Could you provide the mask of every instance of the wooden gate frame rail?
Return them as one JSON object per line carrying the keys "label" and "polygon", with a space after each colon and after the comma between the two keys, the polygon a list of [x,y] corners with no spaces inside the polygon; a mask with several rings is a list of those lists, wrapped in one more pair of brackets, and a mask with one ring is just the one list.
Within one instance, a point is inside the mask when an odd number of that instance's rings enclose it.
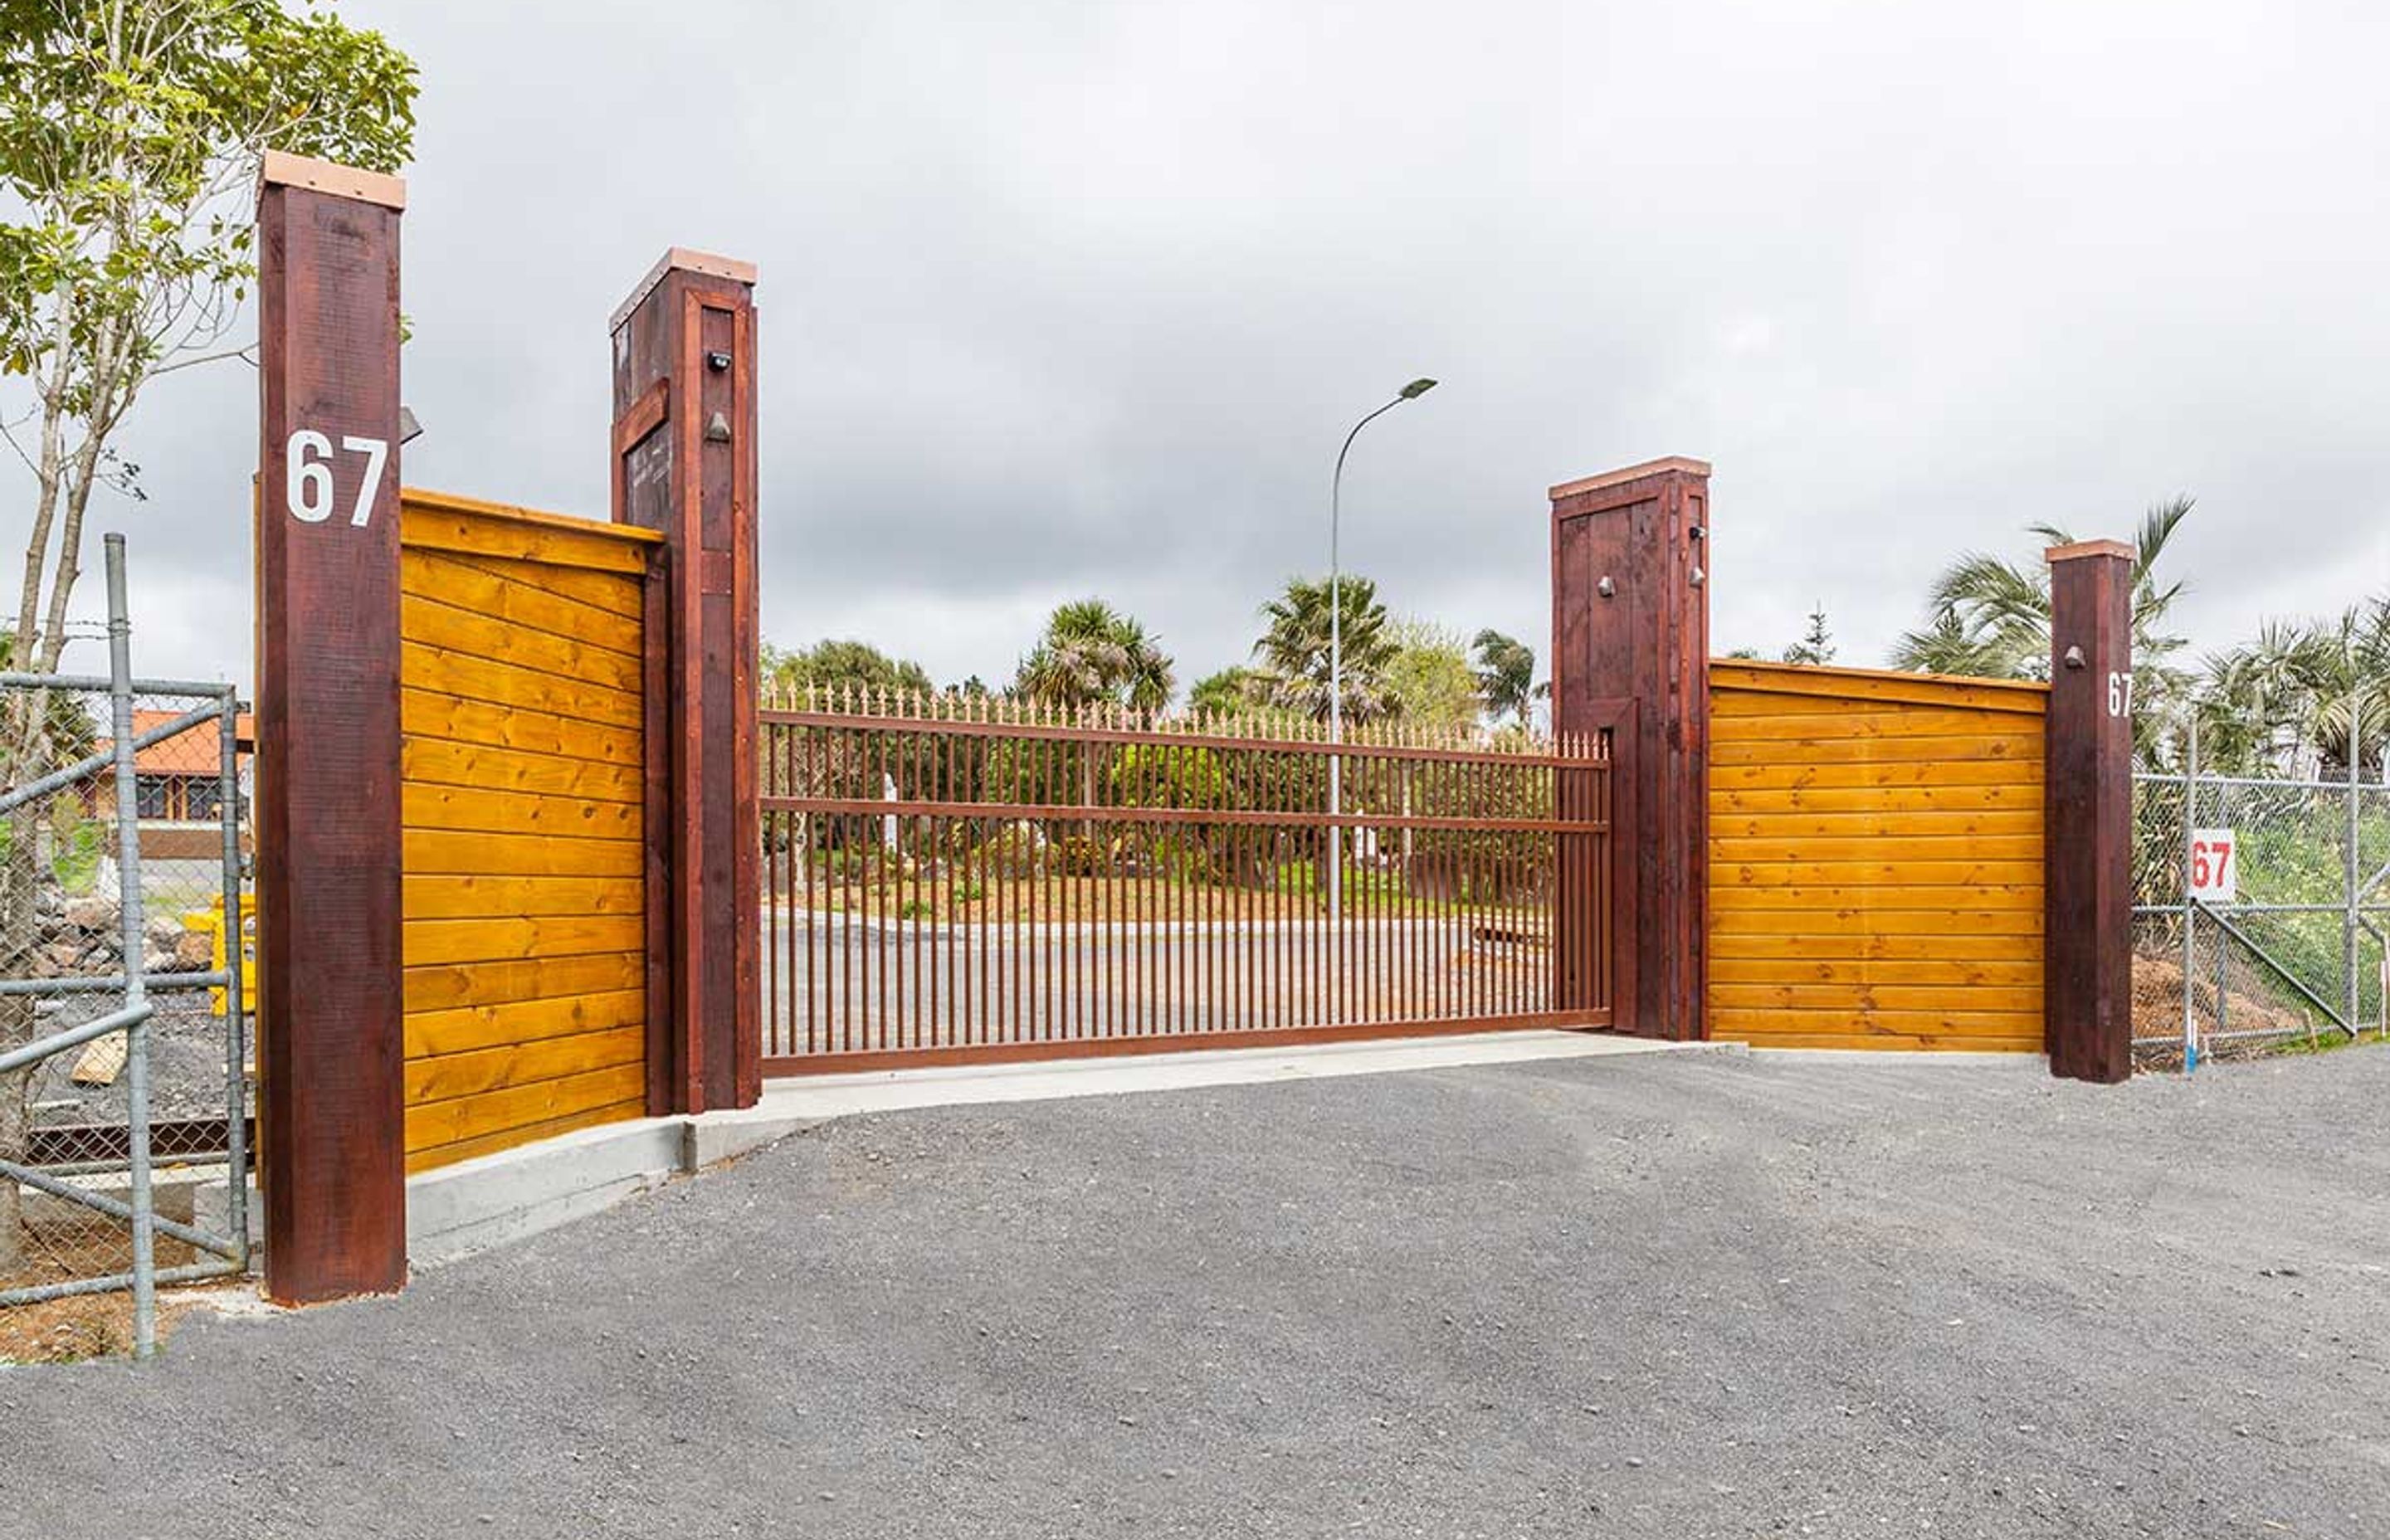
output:
{"label": "wooden gate frame rail", "polygon": [[[399,220],[406,189],[399,178],[276,153],[265,156],[260,182],[260,477],[256,510],[260,1021],[259,1165],[267,1228],[265,1292],[292,1304],[397,1290],[406,1278],[403,1003],[399,548]],[[752,266],[673,249],[615,317],[614,518],[662,533],[644,586],[649,1112],[751,1106],[760,1092],[755,745],[755,444]],[[647,315],[678,306],[672,359],[625,397],[621,388]],[[662,495],[640,496],[629,481],[642,445],[668,422],[676,429]],[[328,505],[318,504],[313,469],[290,481],[292,448],[329,472]]]}

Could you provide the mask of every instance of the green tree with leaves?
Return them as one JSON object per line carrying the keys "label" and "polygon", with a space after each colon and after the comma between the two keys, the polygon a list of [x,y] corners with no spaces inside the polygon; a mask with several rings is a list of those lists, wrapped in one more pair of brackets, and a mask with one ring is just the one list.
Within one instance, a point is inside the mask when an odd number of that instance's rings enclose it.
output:
{"label": "green tree with leaves", "polygon": [[1189,690],[1188,707],[1197,713],[1214,716],[1234,716],[1266,704],[1268,680],[1258,669],[1233,664],[1199,679]]}
{"label": "green tree with leaves", "polygon": [[1536,657],[1532,647],[1496,629],[1481,629],[1474,638],[1478,685],[1488,713],[1497,723],[1506,719],[1523,728],[1530,725],[1533,700],[1549,692],[1535,682]]}
{"label": "green tree with leaves", "polygon": [[255,269],[250,200],[262,152],[277,148],[388,172],[410,154],[417,85],[414,64],[377,32],[350,28],[328,12],[290,12],[273,0],[0,0],[0,175],[15,205],[0,224],[0,370],[30,387],[31,402],[0,424],[35,481],[25,570],[13,631],[15,655],[39,673],[56,671],[91,497],[104,486],[138,497],[138,472],[110,444],[147,384],[161,375],[246,352],[230,335]]}
{"label": "green tree with leaves", "polygon": [[915,661],[893,657],[861,640],[826,638],[806,648],[789,652],[767,644],[763,648],[759,673],[767,689],[800,698],[809,689],[828,693],[849,691],[861,695],[887,693],[932,694],[933,687],[928,672]]}
{"label": "green tree with leaves", "polygon": [[[287,9],[276,0],[0,0],[0,432],[33,480],[19,599],[7,631],[10,655],[31,672],[58,671],[93,496],[105,488],[137,500],[140,476],[112,443],[148,384],[164,374],[244,353],[232,335],[254,266],[251,195],[263,152],[277,148],[387,173],[410,155],[417,84],[414,64],[377,32],[349,27],[328,12]],[[31,821],[13,828],[0,873],[0,935],[30,935],[37,883]],[[46,702],[26,694],[0,720],[0,780],[48,760]],[[26,1078],[0,1077],[0,1157],[22,1149]],[[19,1249],[16,1184],[0,1182],[0,1273],[9,1270]],[[19,1004],[0,1007],[0,1047],[25,1039],[34,1018]]]}
{"label": "green tree with leaves", "polygon": [[[1266,679],[1271,703],[1324,724],[1330,716],[1332,636],[1330,582],[1290,578],[1282,594],[1262,607],[1265,629],[1252,651]],[[1398,648],[1385,605],[1377,599],[1375,584],[1367,578],[1345,574],[1334,584],[1342,614],[1343,718],[1356,725],[1391,717],[1399,708],[1387,674]]]}
{"label": "green tree with leaves", "polygon": [[1150,713],[1166,706],[1176,691],[1175,661],[1141,623],[1099,598],[1090,598],[1062,604],[1052,612],[1035,647],[1018,667],[1013,692],[1022,697],[1073,709],[1110,703]]}
{"label": "green tree with leaves", "polygon": [[1386,683],[1394,699],[1395,715],[1406,723],[1447,729],[1476,728],[1485,712],[1485,702],[1462,635],[1422,619],[1405,617],[1394,621],[1390,631],[1396,648],[1386,668]]}

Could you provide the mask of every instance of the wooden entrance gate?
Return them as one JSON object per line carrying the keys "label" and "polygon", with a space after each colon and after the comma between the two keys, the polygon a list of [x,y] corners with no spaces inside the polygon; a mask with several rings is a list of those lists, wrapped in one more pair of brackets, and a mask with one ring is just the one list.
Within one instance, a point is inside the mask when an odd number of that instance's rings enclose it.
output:
{"label": "wooden entrance gate", "polygon": [[[1332,751],[1320,738],[1243,723],[1051,713],[983,697],[819,697],[761,714],[766,941],[764,972],[766,1074],[886,1067],[1609,1022],[1610,765],[1602,744],[1368,733]],[[1556,937],[1555,904],[1561,889],[1589,897],[1588,922]],[[1330,754],[1343,757],[1342,813],[1328,811]],[[1332,897],[1324,878],[1340,838],[1343,879]]]}

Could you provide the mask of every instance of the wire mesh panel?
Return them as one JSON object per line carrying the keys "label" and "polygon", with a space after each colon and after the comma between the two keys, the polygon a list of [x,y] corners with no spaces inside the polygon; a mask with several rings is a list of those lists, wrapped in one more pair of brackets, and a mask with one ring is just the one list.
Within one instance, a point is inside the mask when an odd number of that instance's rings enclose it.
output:
{"label": "wire mesh panel", "polygon": [[2170,1060],[2302,1039],[2343,1038],[2384,1025],[2385,879],[2390,879],[2390,789],[2342,780],[2142,775],[2135,782],[2135,1044],[2148,1057]]}
{"label": "wire mesh panel", "polygon": [[[1050,712],[980,697],[810,697],[803,708],[764,711],[766,1072],[1100,1052],[1286,1038],[1385,1035],[1510,1025],[1597,1025],[1608,1022],[1609,765],[1599,744],[1513,738],[1473,742],[1378,731],[1333,749],[1297,726]],[[1553,917],[1563,891],[1591,912],[1558,938]],[[1331,813],[1330,753],[1343,761]]]}
{"label": "wire mesh panel", "polygon": [[131,1286],[145,1274],[162,1283],[218,1276],[245,1267],[248,1111],[244,1072],[247,915],[241,895],[241,716],[237,699],[222,687],[141,684],[116,699],[102,679],[13,674],[0,682],[0,1306],[25,1305]]}

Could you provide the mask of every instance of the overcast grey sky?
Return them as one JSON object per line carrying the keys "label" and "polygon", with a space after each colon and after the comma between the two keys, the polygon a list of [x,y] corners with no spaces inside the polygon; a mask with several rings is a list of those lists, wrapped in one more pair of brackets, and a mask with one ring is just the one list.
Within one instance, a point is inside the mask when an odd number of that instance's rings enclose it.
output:
{"label": "overcast grey sky", "polygon": [[[664,246],[690,244],[760,263],[763,622],[776,643],[854,635],[921,660],[937,678],[1005,677],[1053,602],[1101,593],[1158,628],[1187,681],[1244,655],[1259,602],[1290,572],[1325,569],[1328,470],[1345,428],[1417,373],[1445,384],[1369,428],[1346,475],[1346,554],[1399,611],[1548,641],[1547,485],[1665,453],[1714,460],[1715,642],[1780,649],[1822,601],[1851,663],[1879,663],[1934,571],[1963,547],[2029,553],[2028,520],[2122,536],[2148,503],[2184,491],[2201,502],[2177,549],[2188,628],[2202,647],[2390,588],[2390,142],[2381,79],[2390,12],[2361,5],[1303,4],[1291,0],[1150,4],[440,4],[350,0],[344,15],[384,30],[422,65],[421,126],[405,226],[405,395],[428,429],[405,457],[407,482],[604,518],[608,313]],[[238,363],[163,381],[142,404],[130,442],[152,501],[98,515],[133,534],[139,665],[249,679],[248,477],[255,460],[255,376]]]}

